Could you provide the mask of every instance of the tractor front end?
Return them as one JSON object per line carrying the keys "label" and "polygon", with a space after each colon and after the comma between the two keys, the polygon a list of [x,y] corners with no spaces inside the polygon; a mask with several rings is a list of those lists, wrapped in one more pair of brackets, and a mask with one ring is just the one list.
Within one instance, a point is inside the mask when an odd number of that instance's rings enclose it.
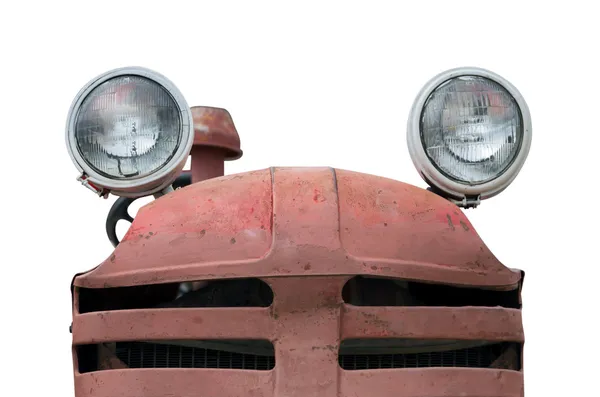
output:
{"label": "tractor front end", "polygon": [[[432,189],[426,190],[391,179],[333,168],[294,168],[278,167],[224,176],[223,161],[241,157],[239,137],[227,110],[188,106],[179,91],[164,77],[140,67],[115,70],[91,81],[76,98],[67,125],[67,144],[81,175],[78,180],[101,196],[121,195],[109,213],[106,230],[116,249],[102,264],[73,278],[73,352],[76,397],[298,396],[523,397],[523,332],[521,310],[523,272],[503,266],[482,241],[460,207],[474,207],[508,187],[525,161],[531,138],[531,124],[525,102],[513,86],[492,72],[471,68],[456,69],[437,76],[419,94],[409,122],[409,143],[414,162]],[[157,197],[132,219],[126,209],[135,198],[150,195]],[[119,218],[133,221],[121,242],[113,231]],[[183,164],[191,154],[191,172],[182,174]]]}

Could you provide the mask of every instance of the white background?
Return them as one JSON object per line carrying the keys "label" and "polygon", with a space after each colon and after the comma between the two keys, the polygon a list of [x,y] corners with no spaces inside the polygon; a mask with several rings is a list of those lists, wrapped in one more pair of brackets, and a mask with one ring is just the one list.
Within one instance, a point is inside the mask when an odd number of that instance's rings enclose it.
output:
{"label": "white background", "polygon": [[113,199],[103,201],[75,182],[76,173],[64,145],[64,124],[74,94],[91,78],[114,67],[137,65],[152,68],[169,77],[182,91],[190,104],[224,107],[230,110],[242,139],[244,158],[226,165],[226,174],[273,166],[331,166],[384,176],[425,187],[412,165],[406,146],[406,122],[412,101],[423,84],[434,75],[448,68],[467,65],[488,68],[510,80],[528,101],[533,121],[533,141],[530,155],[519,177],[503,194],[466,213],[486,243],[505,265],[527,271],[524,290],[526,396],[598,396],[599,361],[598,230],[600,226],[596,190],[600,156],[598,56],[600,27],[593,6],[569,0],[559,7],[547,2],[478,1],[474,2],[308,2],[286,3],[199,1],[187,3],[171,2],[3,2],[0,8],[1,128],[2,232],[0,321],[2,342],[0,396],[73,396],[70,338],[70,281],[74,274],[94,267],[112,253],[103,225]]}

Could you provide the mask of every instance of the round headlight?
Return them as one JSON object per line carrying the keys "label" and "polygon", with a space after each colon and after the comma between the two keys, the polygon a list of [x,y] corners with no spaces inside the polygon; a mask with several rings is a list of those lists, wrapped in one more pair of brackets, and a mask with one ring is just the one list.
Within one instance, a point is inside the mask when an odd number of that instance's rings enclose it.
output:
{"label": "round headlight", "polygon": [[412,108],[408,124],[408,139],[409,149],[413,162],[425,180],[450,198],[461,201],[471,197],[478,200],[491,197],[501,192],[512,182],[520,170],[527,156],[531,140],[531,120],[526,103],[516,88],[503,78],[489,71],[476,68],[460,68],[447,71],[435,77],[420,92]]}
{"label": "round headlight", "polygon": [[120,196],[137,197],[155,193],[169,186],[181,171],[187,159],[193,142],[192,115],[184,97],[174,85],[162,75],[144,68],[132,67],[110,71],[89,82],[77,95],[70,110],[67,125],[67,145],[72,159],[83,175],[82,179],[91,186]]}

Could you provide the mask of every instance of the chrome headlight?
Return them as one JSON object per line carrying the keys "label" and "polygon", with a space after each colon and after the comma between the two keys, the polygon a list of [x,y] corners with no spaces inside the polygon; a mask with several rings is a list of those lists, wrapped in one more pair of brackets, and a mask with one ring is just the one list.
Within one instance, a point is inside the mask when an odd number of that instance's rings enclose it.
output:
{"label": "chrome headlight", "polygon": [[188,157],[194,139],[192,116],[188,105],[180,91],[165,77],[146,68],[129,67],[110,71],[90,81],[77,95],[71,107],[68,118],[66,136],[68,150],[75,164],[82,174],[79,180],[103,196],[109,191],[117,196],[138,197],[155,193],[168,187],[181,171]]}
{"label": "chrome headlight", "polygon": [[449,198],[461,203],[469,199],[485,199],[500,193],[513,181],[524,163],[530,147],[532,130],[528,107],[518,90],[503,78],[487,70],[476,68],[457,68],[440,74],[427,83],[416,98],[408,122],[408,144],[411,157],[421,176],[431,185]]}

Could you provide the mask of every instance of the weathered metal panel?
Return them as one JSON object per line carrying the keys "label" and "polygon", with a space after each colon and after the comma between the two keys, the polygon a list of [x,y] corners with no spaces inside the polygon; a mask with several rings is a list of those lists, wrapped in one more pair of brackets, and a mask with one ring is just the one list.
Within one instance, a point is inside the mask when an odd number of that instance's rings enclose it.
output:
{"label": "weathered metal panel", "polygon": [[441,198],[417,188],[383,178],[327,168],[285,168],[259,171],[209,180],[174,192],[141,209],[129,232],[112,256],[96,269],[75,279],[75,285],[94,288],[224,278],[260,277],[271,286],[275,297],[270,308],[223,308],[147,309],[79,314],[74,312],[74,343],[94,343],[120,340],[246,338],[269,339],[274,343],[276,363],[273,371],[185,369],[122,369],[75,374],[77,396],[112,397],[212,396],[303,397],[390,396],[421,397],[519,397],[523,395],[522,372],[493,369],[441,368],[343,371],[338,364],[338,352],[343,339],[361,337],[380,338],[384,337],[506,341],[523,342],[520,310],[478,307],[354,307],[343,303],[342,288],[353,275],[390,276],[422,281],[501,288],[517,287],[521,274],[506,268],[490,253],[461,212]]}
{"label": "weathered metal panel", "polygon": [[73,344],[100,343],[114,341],[159,340],[214,339],[272,339],[273,334],[270,314],[268,308],[166,308],[158,310],[134,310],[88,313],[75,316],[73,324]]}
{"label": "weathered metal panel", "polygon": [[358,307],[346,305],[344,309],[341,333],[343,338],[410,338],[433,339],[480,340],[495,341],[513,341],[522,342],[524,338],[522,323],[521,311],[516,309],[481,307]]}
{"label": "weathered metal panel", "polygon": [[[145,340],[268,339],[275,345],[276,367],[269,375],[245,375],[233,370],[212,371],[210,379],[206,377],[207,370],[196,368],[197,380],[188,379],[188,369],[172,373],[176,383],[170,381],[169,396],[190,396],[190,388],[199,390],[207,380],[211,391],[214,383],[221,385],[220,395],[233,395],[240,392],[240,382],[250,382],[255,394],[292,397],[320,396],[392,396],[430,397],[435,396],[512,397],[521,395],[522,374],[518,372],[489,369],[479,371],[468,368],[441,368],[357,371],[342,371],[338,363],[338,354],[342,340],[354,338],[455,339],[466,341],[508,341],[521,342],[524,338],[520,311],[515,309],[479,307],[358,307],[344,304],[340,295],[347,277],[275,277],[266,280],[274,292],[273,305],[268,308],[217,308],[151,309],[75,314],[74,344]],[[154,381],[165,373],[146,369],[123,370],[118,380],[102,373],[97,375],[107,383],[90,383],[89,374],[76,375],[76,379],[87,379],[77,382],[77,396],[162,396],[165,392],[165,385]]]}
{"label": "weathered metal panel", "polygon": [[239,397],[243,396],[256,397],[269,397],[274,396],[273,390],[272,371],[249,371],[201,369],[147,369],[135,370],[123,369],[81,374],[75,376],[76,397],[196,397],[200,396],[213,397]]}
{"label": "weathered metal panel", "polygon": [[340,378],[340,397],[357,397],[361,396],[386,397],[523,397],[523,374],[515,371],[479,369],[432,368],[425,369],[414,369],[366,371],[342,371]]}
{"label": "weathered metal panel", "polygon": [[239,135],[236,129],[230,114],[226,109],[203,106],[195,106],[190,109],[193,117],[194,129],[194,146],[207,146],[222,149],[226,160],[234,160],[240,158],[242,154]]}
{"label": "weathered metal panel", "polygon": [[142,208],[123,241],[109,258],[97,268],[75,279],[75,284],[94,288],[204,279],[243,277],[269,277],[299,275],[313,276],[318,275],[367,274],[457,284],[512,288],[519,283],[520,273],[506,268],[492,255],[461,211],[451,204],[434,194],[403,183],[379,177],[327,168],[284,168],[220,177],[189,186],[159,199]]}
{"label": "weathered metal panel", "polygon": [[385,267],[398,263],[394,270],[395,276],[402,278],[485,285],[513,285],[520,279],[520,275],[504,267],[493,255],[478,235],[467,218],[457,206],[428,191],[389,179],[341,170],[336,170],[339,199],[340,227],[340,238],[345,251],[358,260],[370,263],[370,269],[374,275],[390,274]]}

